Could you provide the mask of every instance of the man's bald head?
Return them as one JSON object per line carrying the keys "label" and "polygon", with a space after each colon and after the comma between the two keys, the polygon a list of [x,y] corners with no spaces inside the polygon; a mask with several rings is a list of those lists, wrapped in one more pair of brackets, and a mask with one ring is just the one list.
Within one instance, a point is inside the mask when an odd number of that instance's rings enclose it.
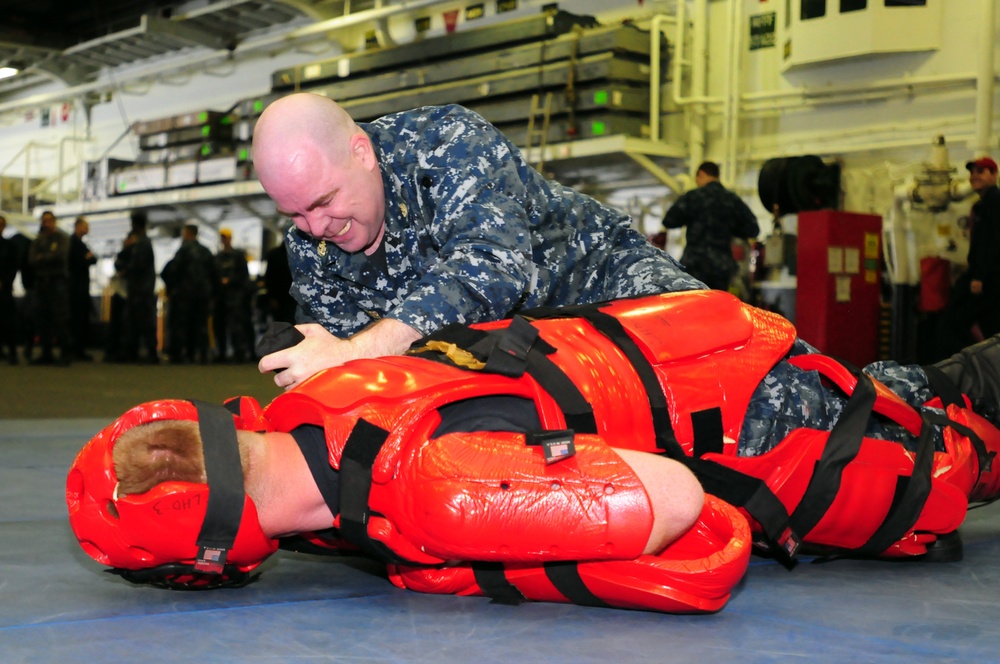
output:
{"label": "man's bald head", "polygon": [[265,109],[255,126],[252,145],[254,166],[259,178],[266,187],[268,181],[281,175],[285,175],[309,168],[312,160],[320,153],[333,163],[339,163],[348,156],[350,137],[361,130],[347,112],[332,99],[312,93],[298,93],[276,100]]}
{"label": "man's bald head", "polygon": [[338,104],[323,96],[307,93],[300,93],[279,99],[267,107],[257,122],[253,139],[253,163],[259,181],[276,206],[277,213],[290,218],[298,229],[316,238],[334,243],[339,248],[348,252],[364,251],[372,252],[378,247],[384,231],[385,197],[380,163],[371,138]]}

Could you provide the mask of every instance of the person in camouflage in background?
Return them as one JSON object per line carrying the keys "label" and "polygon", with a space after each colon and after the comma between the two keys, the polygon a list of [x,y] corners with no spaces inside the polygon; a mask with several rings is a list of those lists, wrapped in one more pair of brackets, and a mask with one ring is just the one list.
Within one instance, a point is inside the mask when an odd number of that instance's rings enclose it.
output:
{"label": "person in camouflage in background", "polygon": [[740,197],[726,189],[719,181],[719,166],[713,162],[704,162],[698,167],[695,177],[697,188],[685,193],[667,210],[662,223],[668,229],[686,227],[686,244],[680,261],[687,271],[713,289],[727,290],[738,269],[731,247],[732,238],[748,239],[755,238],[759,232],[758,220]]}
{"label": "person in camouflage in background", "polygon": [[355,358],[401,353],[415,340],[450,323],[469,323],[498,319],[525,308],[597,302],[624,297],[704,288],[667,254],[649,244],[627,216],[546,178],[530,166],[515,146],[481,116],[458,106],[429,107],[383,117],[369,124],[356,125],[344,109],[325,97],[302,92],[278,100],[265,109],[254,130],[253,157],[258,178],[280,212],[295,222],[286,239],[300,321],[320,324],[301,327],[307,340],[295,348],[267,356],[259,363],[262,372],[285,366],[275,382],[288,388],[319,370]]}

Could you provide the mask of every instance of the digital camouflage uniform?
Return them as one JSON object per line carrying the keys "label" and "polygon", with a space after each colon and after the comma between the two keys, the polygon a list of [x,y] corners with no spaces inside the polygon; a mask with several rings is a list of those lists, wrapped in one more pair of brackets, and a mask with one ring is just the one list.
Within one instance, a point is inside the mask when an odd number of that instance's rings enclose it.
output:
{"label": "digital camouflage uniform", "polygon": [[[774,366],[758,385],[749,403],[739,438],[739,456],[756,456],[767,452],[783,440],[793,429],[804,427],[829,431],[838,420],[847,400],[841,392],[822,383],[817,372],[804,370],[782,360]],[[921,367],[916,365],[901,365],[891,361],[879,361],[866,366],[863,370],[866,374],[883,383],[911,406],[923,411],[923,404],[935,396],[928,384],[927,376]],[[901,441],[909,447],[917,441],[904,427],[871,417],[866,432],[867,436],[879,439]],[[800,339],[794,343],[789,356],[816,352],[815,348]],[[935,443],[939,451],[943,450],[943,440],[939,426]]]}
{"label": "digital camouflage uniform", "polygon": [[[470,323],[502,318],[520,309],[596,302],[639,295],[697,289],[705,286],[681,270],[676,262],[633,229],[629,217],[544,177],[526,163],[518,149],[482,117],[458,106],[424,108],[391,115],[361,126],[370,136],[381,166],[386,196],[386,274],[362,253],[346,254],[327,242],[326,256],[319,256],[317,240],[291,226],[286,238],[300,322],[319,322],[336,336],[346,338],[385,316],[395,318],[426,334],[452,322]],[[741,435],[741,454],[752,455],[766,452],[796,426],[831,427],[846,401],[821,384],[817,375],[780,362],[759,385],[750,404]],[[921,369],[894,367],[872,373],[879,380],[898,374],[903,378],[893,383],[911,403],[922,403],[916,395],[927,383]],[[872,425],[871,435],[878,437],[900,436],[898,429]],[[800,340],[792,353],[811,351]]]}
{"label": "digital camouflage uniform", "polygon": [[686,226],[686,242],[681,261],[686,271],[715,289],[726,290],[738,267],[732,254],[731,243],[733,237],[744,239],[755,238],[760,231],[757,220],[744,201],[717,181],[712,181],[682,195],[667,211],[662,224],[669,229]]}
{"label": "digital camouflage uniform", "polygon": [[518,149],[482,117],[458,106],[424,108],[388,116],[361,126],[370,136],[381,166],[386,197],[384,242],[389,274],[382,273],[363,253],[347,254],[331,245],[324,258],[317,253],[317,240],[293,228],[286,237],[293,277],[292,293],[307,321],[320,322],[336,336],[347,337],[380,318],[390,316],[425,334],[453,322],[469,323],[501,318],[521,308],[596,302],[620,297],[700,288],[704,285],[687,275],[670,256],[649,244],[632,226],[629,217],[542,176],[526,163]]}

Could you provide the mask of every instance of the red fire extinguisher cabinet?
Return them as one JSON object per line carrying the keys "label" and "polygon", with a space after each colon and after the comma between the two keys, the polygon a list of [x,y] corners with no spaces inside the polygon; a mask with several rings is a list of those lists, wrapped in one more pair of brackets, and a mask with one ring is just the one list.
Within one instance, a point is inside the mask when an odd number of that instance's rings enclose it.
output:
{"label": "red fire extinguisher cabinet", "polygon": [[799,212],[798,219],[797,288],[796,295],[796,326],[800,337],[816,347],[822,352],[860,367],[877,359],[881,299],[880,294],[881,268],[881,237],[882,217],[875,215],[829,210]]}

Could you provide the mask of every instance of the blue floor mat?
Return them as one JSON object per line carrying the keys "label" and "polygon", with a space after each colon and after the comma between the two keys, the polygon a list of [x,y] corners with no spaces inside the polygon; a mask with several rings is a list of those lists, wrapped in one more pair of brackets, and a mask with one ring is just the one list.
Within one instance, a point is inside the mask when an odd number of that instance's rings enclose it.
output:
{"label": "blue floor mat", "polygon": [[1000,661],[1000,505],[971,511],[962,529],[965,559],[954,563],[856,561],[804,562],[790,572],[772,561],[755,558],[729,604],[716,615],[684,616],[540,603],[507,606],[481,598],[423,595],[392,587],[379,564],[356,558],[325,558],[281,552],[265,563],[260,580],[243,589],[180,593],[132,585],[103,571],[79,549],[65,519],[64,478],[75,453],[105,422],[94,420],[0,420],[0,650],[3,662],[313,662],[320,661],[436,663],[647,662],[900,661]]}

